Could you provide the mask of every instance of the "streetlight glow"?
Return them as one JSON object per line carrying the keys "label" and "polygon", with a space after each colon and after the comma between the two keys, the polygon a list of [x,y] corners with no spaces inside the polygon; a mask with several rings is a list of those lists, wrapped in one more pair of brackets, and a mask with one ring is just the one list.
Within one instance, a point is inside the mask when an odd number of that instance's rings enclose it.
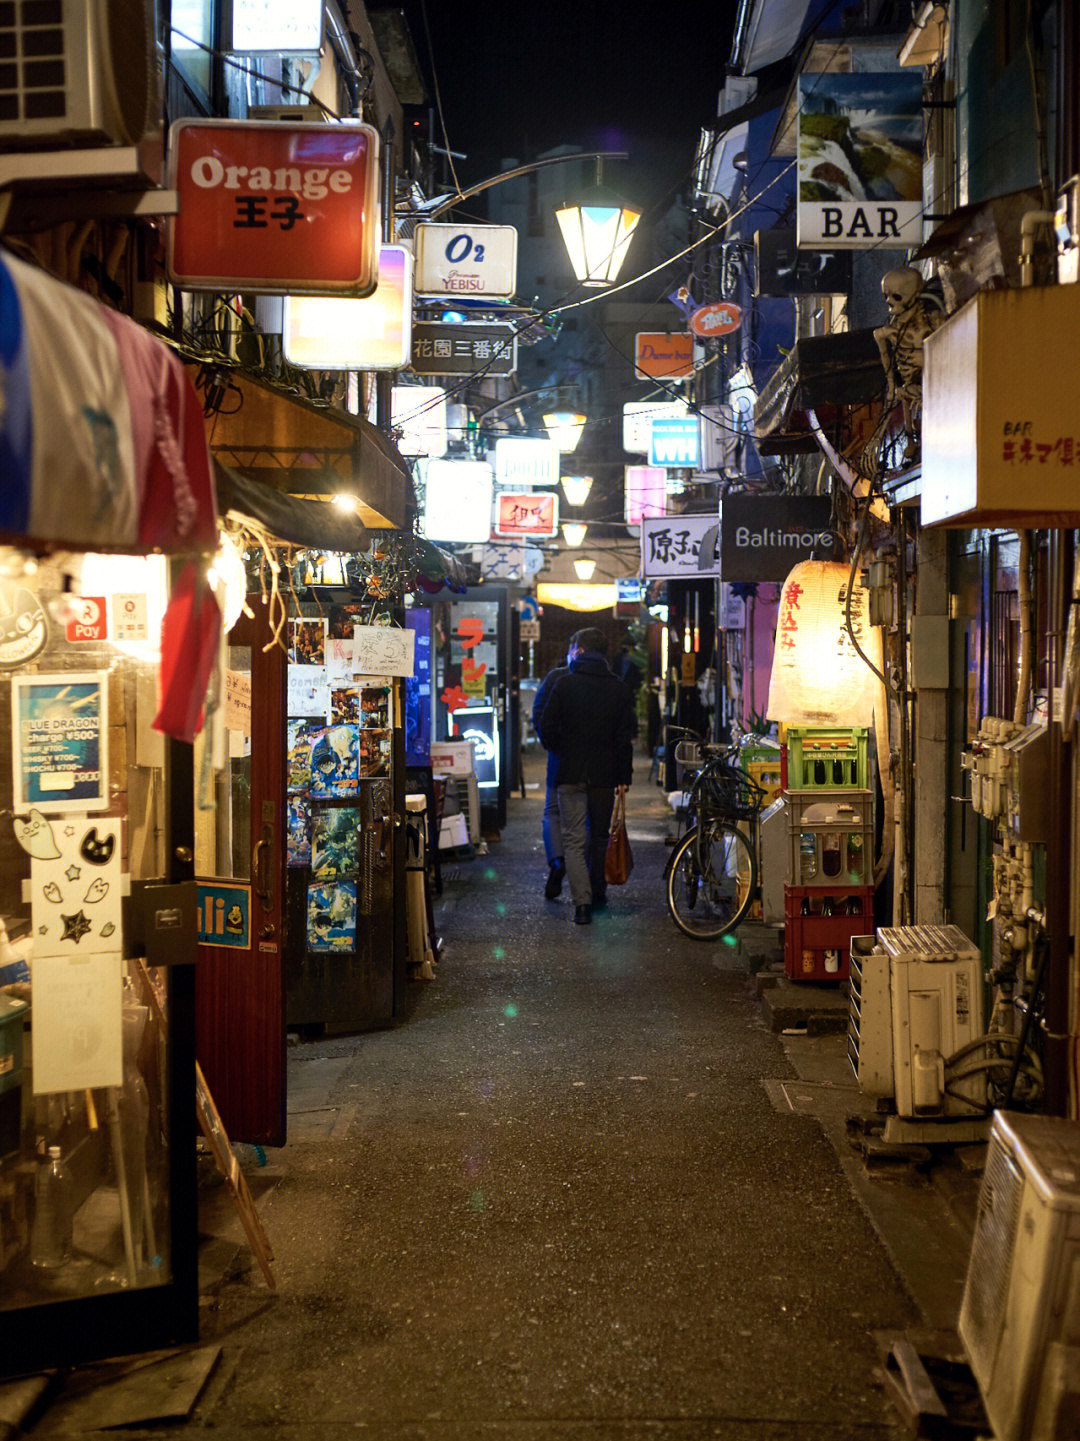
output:
{"label": "streetlight glow", "polygon": [[562,532],[567,546],[574,548],[581,547],[587,532],[587,525],[579,522],[568,522],[562,524]]}
{"label": "streetlight glow", "polygon": [[614,284],[625,258],[631,237],[640,218],[640,213],[630,208],[613,205],[573,205],[557,210],[556,215],[575,276],[585,287],[605,287]]}
{"label": "streetlight glow", "polygon": [[565,411],[543,414],[543,424],[550,438],[562,453],[569,453],[574,451],[579,443],[586,420],[586,415]]}

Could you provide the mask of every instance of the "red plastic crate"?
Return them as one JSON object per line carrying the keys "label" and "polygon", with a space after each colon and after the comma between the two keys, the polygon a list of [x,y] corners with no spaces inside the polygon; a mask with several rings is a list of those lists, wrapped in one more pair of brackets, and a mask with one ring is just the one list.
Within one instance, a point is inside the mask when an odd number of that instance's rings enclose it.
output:
{"label": "red plastic crate", "polygon": [[[874,933],[873,887],[796,887],[785,885],[785,973],[791,981],[839,981],[848,978],[850,966],[850,943],[853,936]],[[827,955],[836,951],[836,969],[826,969]],[[822,914],[822,907],[827,897],[835,910],[833,914]],[[803,914],[804,902],[810,907],[810,914]]]}

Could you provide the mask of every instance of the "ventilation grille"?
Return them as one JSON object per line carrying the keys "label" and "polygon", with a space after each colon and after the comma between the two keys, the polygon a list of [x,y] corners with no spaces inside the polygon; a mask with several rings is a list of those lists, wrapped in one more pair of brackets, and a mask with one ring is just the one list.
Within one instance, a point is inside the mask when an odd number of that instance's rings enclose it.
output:
{"label": "ventilation grille", "polygon": [[997,1348],[1002,1330],[1024,1180],[1021,1170],[1001,1139],[995,1136],[992,1140],[980,1192],[977,1219],[961,1310],[963,1334],[973,1371],[984,1393],[990,1382]]}
{"label": "ventilation grille", "polygon": [[0,0],[0,122],[13,123],[66,119],[68,88],[63,7],[62,0]]}

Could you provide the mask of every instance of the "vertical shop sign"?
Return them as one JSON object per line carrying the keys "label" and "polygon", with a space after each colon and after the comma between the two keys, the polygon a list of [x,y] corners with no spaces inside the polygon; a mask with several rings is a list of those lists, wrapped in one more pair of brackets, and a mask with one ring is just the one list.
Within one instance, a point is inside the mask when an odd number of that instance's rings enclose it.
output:
{"label": "vertical shop sign", "polygon": [[18,812],[32,806],[51,812],[102,810],[108,806],[107,736],[108,732],[107,671],[12,677],[13,809]]}

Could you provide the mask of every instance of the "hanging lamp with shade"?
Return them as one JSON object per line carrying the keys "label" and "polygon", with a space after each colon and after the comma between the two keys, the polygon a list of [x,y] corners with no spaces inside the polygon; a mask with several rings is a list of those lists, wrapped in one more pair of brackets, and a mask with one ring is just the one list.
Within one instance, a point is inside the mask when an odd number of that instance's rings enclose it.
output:
{"label": "hanging lamp with shade", "polygon": [[586,504],[593,482],[593,476],[561,476],[561,484],[567,503],[576,508],[582,507]]}
{"label": "hanging lamp with shade", "polygon": [[584,287],[603,288],[614,284],[624,261],[631,238],[640,219],[640,213],[603,189],[601,182],[601,161],[597,158],[595,188],[578,203],[568,204],[556,211],[556,216],[575,276]]}
{"label": "hanging lamp with shade", "polygon": [[556,444],[561,453],[571,453],[576,449],[580,440],[587,417],[581,413],[566,411],[544,413],[542,420],[550,440]]}
{"label": "hanging lamp with shade", "polygon": [[597,562],[593,559],[589,558],[583,558],[574,560],[573,567],[576,575],[579,581],[586,582],[591,581],[595,571]]}
{"label": "hanging lamp with shade", "polygon": [[572,548],[578,548],[583,544],[587,531],[587,524],[578,522],[564,522],[561,527],[566,545]]}

